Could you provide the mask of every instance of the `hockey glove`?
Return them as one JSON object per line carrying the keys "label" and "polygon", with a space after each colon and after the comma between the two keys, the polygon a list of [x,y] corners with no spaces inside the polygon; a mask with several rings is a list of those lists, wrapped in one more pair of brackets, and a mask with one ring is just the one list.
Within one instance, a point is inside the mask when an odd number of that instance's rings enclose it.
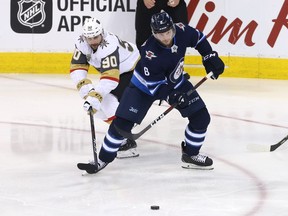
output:
{"label": "hockey glove", "polygon": [[89,92],[87,97],[85,101],[83,107],[85,111],[86,109],[87,113],[91,107],[93,111],[94,114],[97,110],[99,110],[101,106],[101,102],[103,98],[102,97],[99,93],[95,92],[94,89],[93,90]]}
{"label": "hockey glove", "polygon": [[182,109],[188,106],[189,104],[188,95],[187,97],[186,93],[183,93],[175,91],[176,92],[173,92],[169,95],[168,100],[169,104],[173,104],[177,103],[177,106]]}
{"label": "hockey glove", "polygon": [[213,76],[211,76],[212,79],[216,79],[220,76],[219,75],[223,73],[224,69],[225,66],[223,62],[219,57],[217,52],[216,51],[212,51],[212,52],[204,56],[203,57],[203,64],[207,73],[211,72],[211,71],[213,72]]}
{"label": "hockey glove", "polygon": [[81,97],[82,98],[84,98],[85,99],[88,95],[89,92],[93,90],[94,90],[94,88],[92,84],[92,81],[86,78],[78,82],[77,86],[77,90],[78,90]]}

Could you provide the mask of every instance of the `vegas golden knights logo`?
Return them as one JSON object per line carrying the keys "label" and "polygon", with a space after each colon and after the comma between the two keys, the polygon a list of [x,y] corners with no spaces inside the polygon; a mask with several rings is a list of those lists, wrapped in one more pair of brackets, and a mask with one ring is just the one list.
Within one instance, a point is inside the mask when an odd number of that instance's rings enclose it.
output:
{"label": "vegas golden knights logo", "polygon": [[50,31],[52,27],[52,0],[16,0],[11,0],[11,27],[15,32],[20,33],[46,33]]}

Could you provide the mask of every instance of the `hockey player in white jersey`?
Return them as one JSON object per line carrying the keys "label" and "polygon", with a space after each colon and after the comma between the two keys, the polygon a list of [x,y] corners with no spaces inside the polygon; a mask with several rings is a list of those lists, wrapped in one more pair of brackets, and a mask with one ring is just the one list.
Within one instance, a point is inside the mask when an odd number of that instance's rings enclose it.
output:
{"label": "hockey player in white jersey", "polygon": [[[99,20],[92,18],[87,18],[84,23],[82,35],[80,35],[75,44],[75,50],[71,61],[70,70],[70,76],[77,88],[81,97],[85,100],[84,104],[84,108],[87,112],[92,106],[95,117],[109,123],[115,118],[115,113],[124,90],[129,83],[136,65],[140,58],[139,52],[136,46],[130,42],[124,41],[114,34],[104,30]],[[123,141],[116,157],[121,158],[135,157],[139,156],[136,150],[137,145],[135,141],[127,139]],[[91,65],[101,74],[99,82],[95,84],[87,77],[89,66]]]}

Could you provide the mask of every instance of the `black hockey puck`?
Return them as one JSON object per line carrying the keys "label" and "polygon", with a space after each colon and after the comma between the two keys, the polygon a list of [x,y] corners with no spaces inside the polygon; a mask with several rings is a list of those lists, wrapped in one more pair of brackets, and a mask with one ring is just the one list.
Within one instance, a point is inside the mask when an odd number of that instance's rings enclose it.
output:
{"label": "black hockey puck", "polygon": [[151,210],[159,210],[161,208],[157,205],[153,205],[149,208],[151,208]]}

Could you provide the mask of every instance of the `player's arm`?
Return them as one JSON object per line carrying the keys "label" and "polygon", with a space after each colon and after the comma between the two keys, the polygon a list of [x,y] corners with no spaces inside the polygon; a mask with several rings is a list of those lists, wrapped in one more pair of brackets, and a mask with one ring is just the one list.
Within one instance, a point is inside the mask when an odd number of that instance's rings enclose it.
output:
{"label": "player's arm", "polygon": [[101,73],[101,74],[99,83],[95,87],[95,91],[102,95],[102,97],[104,97],[114,89],[116,88],[119,83],[120,72],[119,69],[120,62],[118,49],[114,51],[114,52],[107,56],[101,59],[101,67],[96,69]]}
{"label": "player's arm", "polygon": [[89,91],[91,91],[91,89],[93,89],[92,81],[89,79],[87,79],[87,75],[89,67],[86,56],[82,53],[79,49],[75,48],[72,58],[70,66],[70,76],[77,89],[78,90],[81,97],[85,99],[88,95]]}
{"label": "player's arm", "polygon": [[137,64],[132,77],[131,82],[138,88],[142,91],[149,95],[154,96],[159,90],[162,85],[166,85],[167,84],[167,80],[164,73],[162,69],[160,69],[159,61],[155,59],[149,59],[148,57],[146,61],[146,57],[142,55],[142,59]]}
{"label": "player's arm", "polygon": [[202,62],[204,66],[207,73],[211,72],[212,70],[213,74],[212,79],[216,79],[220,76],[219,75],[223,73],[225,67],[224,63],[219,57],[217,52],[213,50],[205,35],[200,31],[192,28],[192,39],[193,37],[192,43],[194,48],[199,52],[202,57]]}
{"label": "player's arm", "polygon": [[114,52],[107,56],[102,58],[101,61],[101,67],[96,69],[101,73],[100,82],[89,92],[85,102],[84,105],[84,109],[88,111],[91,106],[93,109],[98,110],[101,108],[101,103],[104,97],[108,94],[114,89],[116,88],[119,82],[120,71],[119,70],[119,63],[120,65],[119,56],[118,49],[114,51]]}

